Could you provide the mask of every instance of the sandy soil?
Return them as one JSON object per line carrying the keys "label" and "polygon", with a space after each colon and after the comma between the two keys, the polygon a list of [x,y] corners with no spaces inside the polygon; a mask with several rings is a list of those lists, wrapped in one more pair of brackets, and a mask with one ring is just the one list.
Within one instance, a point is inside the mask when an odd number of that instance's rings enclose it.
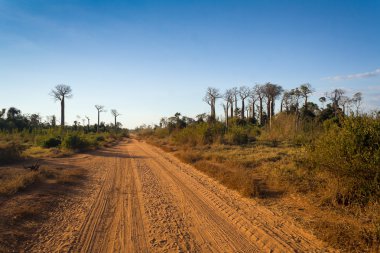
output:
{"label": "sandy soil", "polygon": [[155,147],[136,140],[129,140],[114,147],[66,160],[67,164],[74,166],[87,166],[91,176],[79,195],[55,211],[39,230],[37,238],[28,244],[26,252],[330,252],[335,250],[329,248],[310,233],[298,227],[284,217],[269,210],[252,200],[243,198],[190,166],[183,163],[173,156]]}

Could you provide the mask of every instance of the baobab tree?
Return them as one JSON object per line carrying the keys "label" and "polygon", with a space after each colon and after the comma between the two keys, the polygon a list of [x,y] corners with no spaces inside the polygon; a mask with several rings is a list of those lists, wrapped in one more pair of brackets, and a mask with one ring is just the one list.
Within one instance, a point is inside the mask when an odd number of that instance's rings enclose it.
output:
{"label": "baobab tree", "polygon": [[250,99],[249,104],[250,102],[250,109],[251,113],[250,118],[251,116],[254,120],[255,118],[255,109],[256,103],[258,100],[259,99],[256,91],[257,87],[257,85],[255,85],[250,91],[249,97]]}
{"label": "baobab tree", "polygon": [[355,105],[356,109],[356,116],[360,115],[359,114],[359,109],[361,105],[362,101],[362,93],[360,92],[356,92],[358,93],[355,93],[352,99],[352,103]]}
{"label": "baobab tree", "polygon": [[280,96],[283,91],[283,88],[279,85],[268,82],[264,86],[264,92],[267,99],[267,113],[270,119],[274,114],[275,100]]}
{"label": "baobab tree", "polygon": [[233,118],[233,117],[234,109],[233,111],[234,106],[233,104],[235,100],[235,95],[233,94],[235,94],[233,89],[227,89],[223,96],[224,100],[226,100],[228,103],[230,107],[230,117]]}
{"label": "baobab tree", "polygon": [[314,91],[310,84],[309,83],[305,83],[305,84],[300,85],[300,89],[301,95],[304,99],[304,106],[306,110],[307,108],[309,94],[312,94]]}
{"label": "baobab tree", "polygon": [[87,128],[89,132],[90,129],[90,118],[87,116],[84,117],[87,119]]}
{"label": "baobab tree", "polygon": [[65,121],[65,99],[67,98],[71,98],[73,94],[72,95],[72,90],[70,86],[63,84],[59,84],[52,90],[50,94],[56,101],[60,101],[61,103],[61,126],[64,127]]}
{"label": "baobab tree", "polygon": [[342,96],[344,95],[345,91],[341,89],[336,89],[332,91],[329,98],[332,102],[335,115],[336,118],[338,110],[339,106],[339,103],[341,99]]}
{"label": "baobab tree", "polygon": [[[233,107],[233,94],[231,89],[229,89],[222,95],[223,100],[225,100],[225,104],[222,104],[225,113],[226,121],[226,126],[228,126],[228,109]],[[231,117],[233,117],[232,111],[231,109]]]}
{"label": "baobab tree", "polygon": [[265,97],[264,89],[262,85],[256,84],[254,88],[254,89],[259,101],[259,117],[260,123],[262,126],[263,122],[263,100]]}
{"label": "baobab tree", "polygon": [[208,87],[206,93],[205,97],[203,99],[206,103],[210,105],[211,109],[211,113],[210,117],[211,121],[215,121],[215,105],[216,99],[221,97],[221,96],[218,89],[210,87]]}
{"label": "baobab tree", "polygon": [[104,106],[102,105],[95,105],[96,110],[97,108],[98,116],[97,131],[98,133],[99,131],[100,117],[100,113],[103,112],[105,112]]}
{"label": "baobab tree", "polygon": [[282,112],[284,107],[285,107],[286,114],[287,113],[289,113],[289,108],[291,104],[291,99],[292,97],[290,92],[289,91],[285,91],[283,94],[280,107],[280,112]]}
{"label": "baobab tree", "polygon": [[241,86],[238,93],[240,97],[242,103],[241,112],[241,119],[244,119],[245,117],[245,99],[250,96],[250,91],[249,87],[245,86]]}
{"label": "baobab tree", "polygon": [[291,89],[290,94],[292,98],[294,107],[295,107],[295,111],[298,116],[299,110],[299,102],[300,98],[302,95],[300,89],[298,87],[294,89]]}
{"label": "baobab tree", "polygon": [[[231,90],[232,92],[234,105],[234,109],[232,106],[231,109],[234,113],[234,116],[238,116],[238,108],[237,104],[239,91],[237,87],[233,87]],[[232,115],[231,117],[233,117]]]}
{"label": "baobab tree", "polygon": [[[351,104],[351,99],[349,97],[345,96],[341,96],[340,100],[339,101],[339,105],[342,106],[343,115],[346,115],[346,108],[349,107],[350,102]],[[347,110],[347,115],[349,112],[349,110]]]}
{"label": "baobab tree", "polygon": [[111,112],[111,113],[114,117],[115,125],[115,129],[117,129],[117,117],[121,115],[116,109],[112,109]]}

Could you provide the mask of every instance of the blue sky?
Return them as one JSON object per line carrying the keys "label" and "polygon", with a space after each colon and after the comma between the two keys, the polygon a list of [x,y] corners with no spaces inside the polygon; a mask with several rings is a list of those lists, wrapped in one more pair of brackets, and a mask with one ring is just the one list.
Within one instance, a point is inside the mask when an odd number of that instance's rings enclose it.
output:
{"label": "blue sky", "polygon": [[269,81],[282,85],[287,90],[309,81],[316,90],[315,98],[334,88],[344,88],[349,95],[357,91],[363,92],[367,110],[380,107],[380,1],[321,0],[309,1],[268,0],[254,1],[212,1],[208,0],[188,1],[153,1],[37,0],[0,0],[0,108],[14,106],[26,113],[39,113],[43,116],[55,114],[59,117],[59,104],[49,97],[49,92],[56,84],[65,83],[72,87],[75,96],[67,102],[66,121],[70,124],[79,116],[89,115],[94,123],[96,116],[95,104],[104,104],[109,111],[101,116],[103,121],[112,122],[111,109],[116,109],[121,113],[120,120],[124,126],[132,128],[143,123],[149,124],[157,123],[162,116],[169,116],[177,112],[190,116],[209,111],[208,105],[202,101],[206,88],[211,86],[223,89],[243,85],[251,86]]}

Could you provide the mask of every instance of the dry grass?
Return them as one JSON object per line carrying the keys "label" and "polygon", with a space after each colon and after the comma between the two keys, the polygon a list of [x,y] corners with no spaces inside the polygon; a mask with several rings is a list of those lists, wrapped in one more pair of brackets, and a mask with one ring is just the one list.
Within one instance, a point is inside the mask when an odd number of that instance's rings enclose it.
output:
{"label": "dry grass", "polygon": [[380,219],[379,204],[373,203],[365,208],[356,206],[337,206],[329,205],[328,199],[335,195],[336,179],[330,174],[319,171],[313,171],[303,165],[300,161],[304,152],[302,147],[289,145],[283,142],[263,141],[251,145],[241,146],[229,145],[177,146],[164,139],[148,139],[149,142],[175,155],[185,162],[191,164],[197,169],[214,178],[226,186],[239,192],[243,195],[249,197],[256,197],[259,202],[273,209],[289,215],[297,222],[310,229],[319,237],[335,247],[346,251],[361,252],[377,252],[380,239]]}
{"label": "dry grass", "polygon": [[21,163],[12,167],[0,167],[0,196],[9,196],[18,192],[26,188],[31,185],[39,182],[42,183],[49,181],[49,183],[66,184],[74,183],[83,178],[84,174],[83,170],[78,168],[72,169],[57,168],[52,166],[42,165],[38,171],[31,171],[28,169],[23,169]]}
{"label": "dry grass", "polygon": [[86,176],[84,169],[79,168],[68,165],[64,166],[42,162],[42,165],[38,171],[31,171],[28,169],[23,169],[21,164],[15,165],[11,167],[0,167],[0,252],[23,252],[27,246],[25,243],[33,239],[42,222],[49,218],[50,213],[62,203],[62,201],[72,195],[81,184]]}
{"label": "dry grass", "polygon": [[15,193],[19,191],[20,190],[24,189],[29,185],[33,184],[38,178],[39,173],[35,171],[31,171],[23,169],[13,168],[1,168],[0,171],[0,195],[10,195]]}

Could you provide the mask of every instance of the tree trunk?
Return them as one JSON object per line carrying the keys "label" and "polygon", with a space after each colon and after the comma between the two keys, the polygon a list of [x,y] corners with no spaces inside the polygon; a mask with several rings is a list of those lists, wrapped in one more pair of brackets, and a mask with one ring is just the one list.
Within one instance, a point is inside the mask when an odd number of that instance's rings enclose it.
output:
{"label": "tree trunk", "polygon": [[[235,102],[234,100],[235,104],[235,111],[238,107],[237,106],[237,96],[235,94]],[[235,116],[237,116],[236,114]],[[237,111],[236,110],[236,112],[237,112]]]}
{"label": "tree trunk", "polygon": [[117,129],[117,117],[115,115],[115,129]]}
{"label": "tree trunk", "polygon": [[99,126],[100,116],[100,112],[98,109],[98,121],[97,128],[97,132],[99,132]]}
{"label": "tree trunk", "polygon": [[233,113],[234,107],[233,106],[233,102],[231,101],[230,115],[231,118],[233,118]]}
{"label": "tree trunk", "polygon": [[259,105],[260,109],[259,107],[260,121],[260,125],[262,125],[263,121],[262,123],[263,119],[263,104],[261,96],[259,99]]}
{"label": "tree trunk", "polygon": [[308,97],[306,95],[305,97],[305,106],[304,104],[305,110],[307,110]]}
{"label": "tree trunk", "polygon": [[61,126],[64,127],[65,123],[65,105],[64,98],[65,100],[64,95],[61,100]]}
{"label": "tree trunk", "polygon": [[275,116],[274,115],[275,101],[273,97],[271,99],[271,116]]}
{"label": "tree trunk", "polygon": [[253,102],[252,105],[252,118],[255,119],[255,102]]}
{"label": "tree trunk", "polygon": [[244,119],[245,117],[245,113],[244,108],[245,110],[244,106],[245,107],[244,103],[244,99],[242,99],[242,103],[241,114],[241,118]]}
{"label": "tree trunk", "polygon": [[213,100],[211,103],[211,120],[214,121],[215,119],[215,103]]}

